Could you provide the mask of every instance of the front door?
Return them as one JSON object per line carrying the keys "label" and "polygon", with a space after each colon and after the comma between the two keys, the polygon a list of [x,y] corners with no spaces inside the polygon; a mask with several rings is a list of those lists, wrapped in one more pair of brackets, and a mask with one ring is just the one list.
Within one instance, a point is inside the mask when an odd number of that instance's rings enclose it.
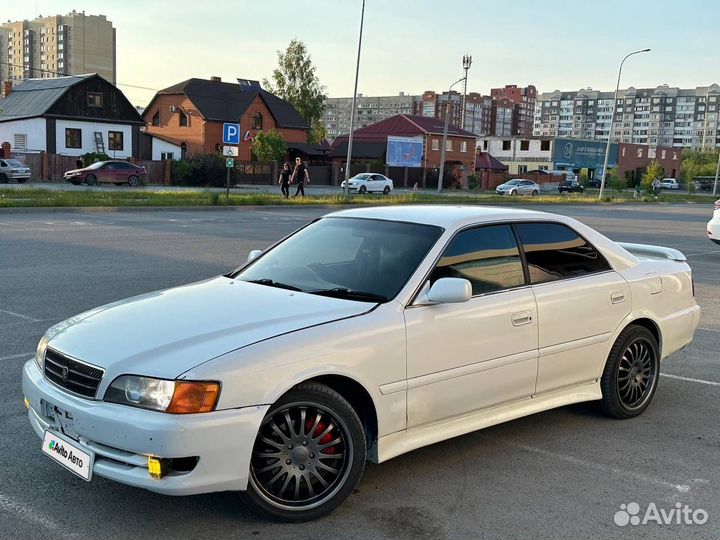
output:
{"label": "front door", "polygon": [[537,372],[537,346],[538,332],[535,300],[531,288],[527,286],[516,240],[510,225],[490,225],[461,231],[451,240],[429,278],[430,284],[441,277],[458,277],[467,279],[472,283],[473,297],[465,303],[409,306],[406,311],[408,401],[407,406],[408,428],[450,418],[499,404],[531,397],[534,391]]}

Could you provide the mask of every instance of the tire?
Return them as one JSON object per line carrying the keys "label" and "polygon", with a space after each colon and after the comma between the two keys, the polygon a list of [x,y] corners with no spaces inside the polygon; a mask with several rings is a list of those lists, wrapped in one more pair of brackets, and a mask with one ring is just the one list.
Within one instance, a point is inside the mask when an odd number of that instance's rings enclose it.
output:
{"label": "tire", "polygon": [[4,184],[9,182],[8,176],[4,173],[0,173],[0,183],[2,183]]}
{"label": "tire", "polygon": [[358,192],[360,194],[365,194],[367,193],[367,189],[366,186],[360,186]]}
{"label": "tire", "polygon": [[18,184],[22,184],[26,182],[28,180],[24,178],[21,179],[18,179],[17,182]]}
{"label": "tire", "polygon": [[386,185],[383,190],[383,194],[386,195],[388,195],[389,194],[391,190],[389,186]]}
{"label": "tire", "polygon": [[511,190],[509,194],[510,196],[514,196],[517,195],[517,191],[515,190]]}
{"label": "tire", "polygon": [[539,194],[538,190],[533,190],[532,192],[532,196],[537,196]]}
{"label": "tire", "polygon": [[[605,413],[609,416],[620,419],[626,419],[638,416],[648,407],[656,391],[660,372],[659,349],[656,339],[650,331],[640,326],[630,325],[621,332],[611,350],[601,379],[602,405]],[[625,384],[622,379],[628,379]]]}
{"label": "tire", "polygon": [[134,187],[138,186],[139,182],[139,178],[137,176],[133,175],[128,178],[128,182],[127,182],[129,186]]}
{"label": "tire", "polygon": [[247,489],[241,496],[251,509],[263,517],[286,522],[300,522],[316,519],[333,511],[354,491],[363,473],[366,457],[365,432],[356,412],[342,396],[327,386],[317,383],[303,383],[295,387],[271,406],[263,421],[253,448]]}
{"label": "tire", "polygon": [[88,186],[92,186],[97,184],[97,179],[95,175],[91,174],[86,176],[85,181]]}

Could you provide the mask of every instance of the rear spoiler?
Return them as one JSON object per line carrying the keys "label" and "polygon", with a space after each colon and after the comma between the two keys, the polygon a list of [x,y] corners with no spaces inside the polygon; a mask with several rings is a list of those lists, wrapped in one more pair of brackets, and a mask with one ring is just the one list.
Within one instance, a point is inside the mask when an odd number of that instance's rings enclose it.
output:
{"label": "rear spoiler", "polygon": [[672,248],[660,246],[641,244],[617,242],[620,246],[632,254],[639,258],[662,260],[670,260],[683,262],[687,260],[685,255],[678,250]]}

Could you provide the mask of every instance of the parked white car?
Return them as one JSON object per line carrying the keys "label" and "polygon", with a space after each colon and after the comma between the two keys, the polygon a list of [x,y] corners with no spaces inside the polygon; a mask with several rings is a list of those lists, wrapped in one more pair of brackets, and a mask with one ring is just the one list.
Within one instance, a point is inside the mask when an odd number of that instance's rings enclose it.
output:
{"label": "parked white car", "polygon": [[672,178],[664,178],[661,182],[661,186],[659,186],[663,189],[670,190],[677,190],[679,189],[679,185],[676,179]]}
{"label": "parked white car", "polygon": [[714,205],[714,211],[712,219],[708,222],[707,227],[707,234],[709,239],[716,244],[720,244],[720,200],[717,200]]}
{"label": "parked white car", "polygon": [[[393,181],[384,175],[377,173],[360,173],[349,179],[348,184],[348,191],[354,191],[360,194],[379,192],[388,195],[394,187]],[[341,184],[341,188],[345,189],[345,180]]]}
{"label": "parked white car", "polygon": [[530,195],[535,196],[539,194],[541,189],[541,186],[534,182],[526,179],[512,179],[496,187],[496,194],[501,195]]}
{"label": "parked white car", "polygon": [[164,494],[185,495],[238,489],[252,507],[279,520],[293,521],[313,519],[330,512],[355,490],[367,460],[379,463],[425,445],[566,404],[597,399],[613,418],[633,418],[649,407],[659,381],[660,360],[689,344],[699,321],[690,268],[681,252],[663,247],[616,243],[572,218],[540,212],[490,207],[405,206],[343,210],[316,220],[265,251],[253,251],[245,265],[226,275],[117,302],[77,315],[50,328],[23,369],[22,384],[31,425],[43,442],[41,451],[87,481],[96,475]]}

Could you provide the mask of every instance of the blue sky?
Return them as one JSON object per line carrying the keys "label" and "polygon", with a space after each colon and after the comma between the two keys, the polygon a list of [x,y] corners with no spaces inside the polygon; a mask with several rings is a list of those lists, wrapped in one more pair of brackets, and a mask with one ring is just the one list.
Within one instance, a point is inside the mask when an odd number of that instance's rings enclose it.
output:
{"label": "blue sky", "polygon": [[[534,84],[539,91],[574,90],[585,87],[613,90],[619,61],[629,51],[650,47],[653,51],[627,61],[621,86],[650,87],[665,83],[688,88],[720,81],[720,56],[716,51],[720,36],[720,3],[716,0],[606,0],[591,2],[560,0],[452,0],[367,0],[359,88],[365,95],[392,95],[398,92],[415,93],[446,88],[462,75],[461,58],[466,51],[474,56],[467,90],[489,93],[489,88],[506,84]],[[275,53],[296,36],[307,44],[321,80],[330,96],[348,96],[352,94],[361,0],[199,0],[3,0],[2,18],[15,20],[78,10],[107,15],[117,29],[118,82],[160,89],[190,77],[220,76],[225,80],[268,77],[275,65]],[[154,92],[120,86],[136,105],[146,105]]]}

